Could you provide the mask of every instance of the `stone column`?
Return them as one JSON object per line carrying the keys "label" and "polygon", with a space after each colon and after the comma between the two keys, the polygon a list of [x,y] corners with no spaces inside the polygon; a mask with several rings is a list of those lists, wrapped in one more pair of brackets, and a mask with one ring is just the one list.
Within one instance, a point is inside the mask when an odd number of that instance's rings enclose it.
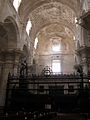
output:
{"label": "stone column", "polygon": [[87,46],[87,39],[88,41],[87,37],[88,33],[87,35],[87,31],[84,27],[80,27],[82,28],[82,34],[81,32],[82,38],[81,45],[83,46]]}
{"label": "stone column", "polygon": [[76,24],[76,30],[75,34],[76,32],[75,37],[75,42],[76,50],[79,49],[80,45],[81,37],[81,26],[78,24]]}
{"label": "stone column", "polygon": [[88,73],[88,69],[87,58],[84,58],[84,59],[83,63],[84,61],[83,65],[84,63],[83,70],[83,71],[86,75]]}
{"label": "stone column", "polygon": [[82,61],[83,69],[83,73],[87,74],[88,72],[88,62],[87,58],[86,49],[83,54],[82,52]]}
{"label": "stone column", "polygon": [[83,26],[85,25],[84,21],[80,18],[77,23],[78,23],[77,26],[77,30],[76,34],[77,32],[76,39],[76,61],[77,63],[75,64],[81,64],[82,58],[82,52],[80,52],[81,50],[80,49],[85,47],[86,46],[87,32],[85,28]]}
{"label": "stone column", "polygon": [[30,48],[28,60],[28,73],[31,74],[32,73],[31,68],[31,67],[33,63],[33,43],[30,43]]}
{"label": "stone column", "polygon": [[77,41],[81,42],[80,43],[80,46],[85,46],[85,42],[86,34],[86,29],[82,26],[85,26],[85,24],[83,20],[83,19],[80,18],[77,23],[77,32],[75,32],[79,35],[75,35],[78,37],[76,37]]}
{"label": "stone column", "polygon": [[15,67],[18,66],[19,60],[19,58],[21,54],[21,52],[17,50],[9,50],[7,51],[2,51],[0,55],[0,57],[1,57],[3,61],[2,66],[2,76],[0,82],[1,80],[0,84],[1,82],[0,91],[0,106],[4,106],[5,102],[6,93],[6,89],[8,77],[8,73],[11,72],[9,73],[14,74],[15,71],[13,70],[17,68]]}
{"label": "stone column", "polygon": [[82,28],[80,24],[82,23],[81,20],[82,19],[78,20],[77,25],[76,23],[76,28],[75,41],[75,45],[76,49],[74,50],[76,50],[75,55],[75,65],[78,64],[80,64],[81,58],[80,53],[78,52],[81,46],[82,42]]}

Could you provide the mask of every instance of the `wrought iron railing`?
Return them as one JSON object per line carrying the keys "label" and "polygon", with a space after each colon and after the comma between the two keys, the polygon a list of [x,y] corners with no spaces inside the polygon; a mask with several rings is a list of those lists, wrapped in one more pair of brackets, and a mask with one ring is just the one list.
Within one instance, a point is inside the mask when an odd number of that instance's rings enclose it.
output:
{"label": "wrought iron railing", "polygon": [[[77,112],[77,108],[81,110],[83,113],[84,108],[85,108],[85,112],[88,111],[88,110],[90,106],[90,80],[90,76],[83,75],[83,87],[82,89],[81,82],[81,76],[77,75],[70,74],[50,75],[40,75],[20,76],[14,76],[10,74],[9,74],[8,78],[6,94],[6,102],[5,106],[6,112],[9,108],[11,109],[16,106],[16,108],[12,110],[19,110],[24,107],[29,110],[31,110],[32,109],[28,109],[31,108],[33,109],[33,111],[38,109],[39,110],[45,109],[45,105],[49,105],[48,104],[52,106],[51,110],[55,112],[56,111],[60,109],[61,109],[61,113],[63,111],[72,111]],[[68,103],[70,105],[70,109],[65,107]],[[21,104],[18,109],[18,105],[20,104],[20,101],[22,101]],[[34,104],[37,106],[32,106],[32,104]],[[84,106],[82,105],[84,104],[86,104],[86,106]],[[41,106],[41,108],[39,108],[40,104]],[[86,109],[85,107],[89,106]],[[28,108],[28,104],[30,107]],[[82,110],[82,106],[83,106],[83,108]],[[40,102],[41,100],[41,104]],[[38,105],[39,103],[39,106]]]}

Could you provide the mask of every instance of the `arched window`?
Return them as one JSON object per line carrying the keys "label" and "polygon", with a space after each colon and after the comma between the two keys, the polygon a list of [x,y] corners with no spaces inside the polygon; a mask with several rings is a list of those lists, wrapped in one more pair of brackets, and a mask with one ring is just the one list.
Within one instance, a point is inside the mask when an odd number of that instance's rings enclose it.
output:
{"label": "arched window", "polygon": [[32,24],[30,20],[29,19],[27,23],[26,30],[27,34],[29,35],[30,29],[31,31]]}
{"label": "arched window", "polygon": [[36,37],[34,44],[34,48],[36,49],[37,48],[38,38]]}
{"label": "arched window", "polygon": [[18,9],[20,5],[21,1],[22,0],[14,0],[13,2],[13,6],[14,6],[17,12],[18,12]]}

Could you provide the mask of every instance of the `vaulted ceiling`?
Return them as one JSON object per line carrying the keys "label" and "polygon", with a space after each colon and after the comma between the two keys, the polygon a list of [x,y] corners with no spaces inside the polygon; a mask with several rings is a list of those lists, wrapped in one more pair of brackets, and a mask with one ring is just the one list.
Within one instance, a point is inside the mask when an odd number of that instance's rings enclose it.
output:
{"label": "vaulted ceiling", "polygon": [[19,12],[20,16],[24,19],[26,19],[31,12],[37,8],[39,8],[39,7],[44,5],[48,6],[45,4],[49,4],[54,3],[55,4],[56,3],[60,4],[58,3],[62,3],[63,5],[67,5],[68,6],[72,9],[77,13],[79,8],[80,2],[80,0],[22,0],[19,10]]}
{"label": "vaulted ceiling", "polygon": [[[30,37],[32,41],[34,41],[36,37],[41,36],[43,30],[43,39],[45,39],[45,37],[52,38],[52,37],[56,37],[57,35],[64,38],[64,39],[69,38],[69,40],[73,40],[73,36],[75,35],[75,17],[77,17],[79,13],[80,5],[80,0],[22,0],[21,4],[19,8],[19,14],[25,26],[29,18],[30,19],[32,23],[32,28],[30,32]],[[47,29],[48,27],[48,32],[47,32],[46,28]],[[64,28],[61,30],[59,29]],[[52,33],[51,31],[52,29]],[[68,31],[68,35],[67,33]]]}

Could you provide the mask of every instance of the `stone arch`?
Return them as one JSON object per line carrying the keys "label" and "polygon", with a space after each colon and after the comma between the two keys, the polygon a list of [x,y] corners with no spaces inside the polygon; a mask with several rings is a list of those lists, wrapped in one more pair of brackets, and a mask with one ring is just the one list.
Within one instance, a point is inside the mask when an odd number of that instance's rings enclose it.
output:
{"label": "stone arch", "polygon": [[7,38],[8,38],[7,34],[7,30],[5,28],[3,23],[0,23],[0,50],[2,50],[6,48],[7,48]]}
{"label": "stone arch", "polygon": [[7,42],[8,40],[7,45],[7,49],[17,49],[17,48],[19,41],[20,40],[18,27],[16,21],[10,16],[9,16],[5,18],[4,21],[4,26],[7,32],[7,37],[8,35]]}

